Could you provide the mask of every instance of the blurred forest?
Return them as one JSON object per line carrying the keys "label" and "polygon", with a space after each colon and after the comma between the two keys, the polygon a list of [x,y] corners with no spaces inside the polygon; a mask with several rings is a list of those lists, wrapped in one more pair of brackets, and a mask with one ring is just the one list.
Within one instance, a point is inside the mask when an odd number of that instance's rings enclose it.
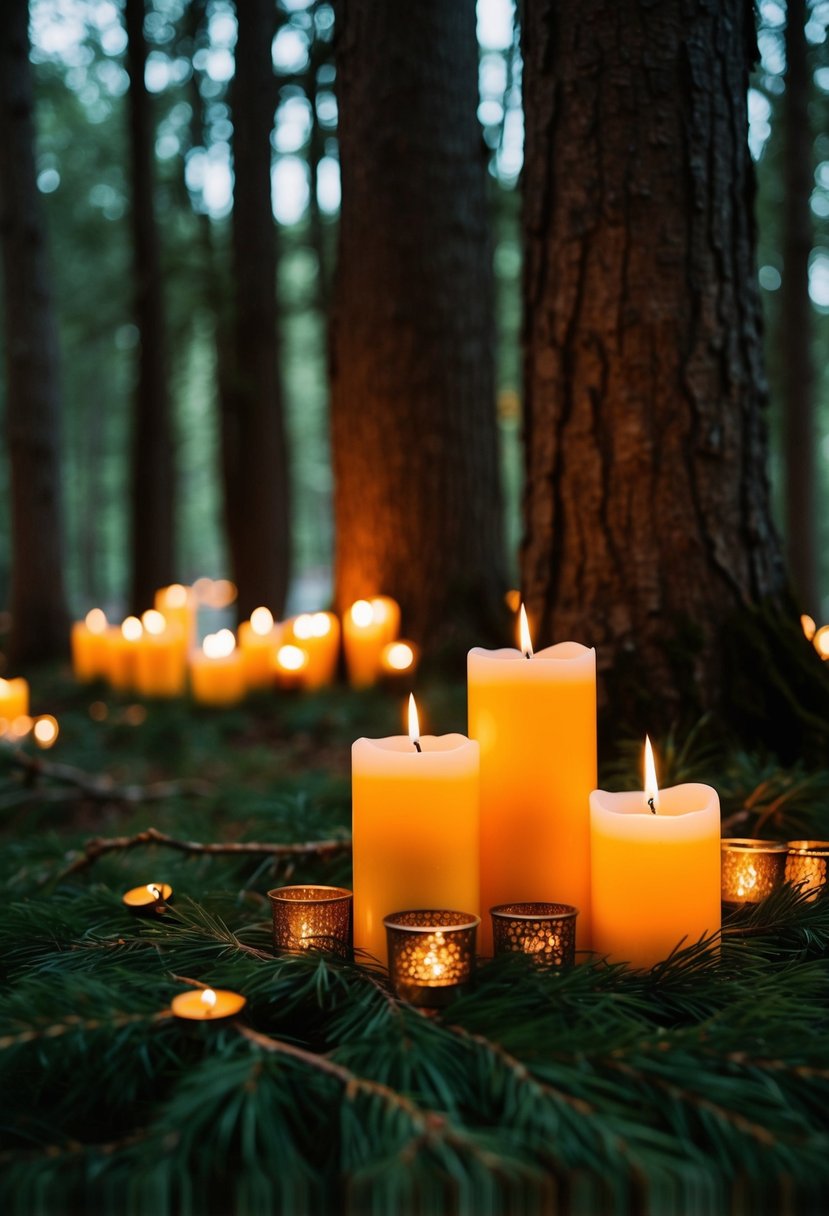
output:
{"label": "blurred forest", "polygon": [[[60,329],[63,398],[68,594],[74,615],[97,603],[117,613],[129,597],[129,522],[130,403],[137,374],[130,212],[127,43],[124,13],[112,0],[31,0],[30,17],[36,91],[38,185],[45,208]],[[230,572],[222,513],[216,304],[231,273],[233,183],[231,90],[237,29],[235,9],[227,0],[155,0],[145,8],[146,87],[150,96],[175,463],[175,577],[183,581]],[[340,194],[332,5],[318,0],[280,0],[272,56],[278,99],[272,136],[272,203],[277,226],[279,359],[289,451],[293,553],[288,608],[316,607],[331,595],[332,485],[328,422],[327,320],[334,273]],[[523,131],[519,42],[511,0],[478,0],[480,123],[489,155],[489,199],[493,232],[497,325],[497,399],[509,577],[517,578],[521,525],[520,201]],[[772,472],[777,514],[783,528],[785,511],[784,412],[790,366],[783,269],[786,234],[786,10],[773,0],[763,0],[758,9],[760,61],[749,96],[750,144],[758,175],[759,277],[765,307],[767,360],[772,400]],[[816,473],[814,512],[821,614],[829,618],[829,122],[829,4],[819,2],[805,10],[809,209],[808,260],[813,390],[807,418]],[[9,516],[0,512],[0,603],[7,602],[9,583]],[[8,497],[6,458],[0,464],[2,501]]]}

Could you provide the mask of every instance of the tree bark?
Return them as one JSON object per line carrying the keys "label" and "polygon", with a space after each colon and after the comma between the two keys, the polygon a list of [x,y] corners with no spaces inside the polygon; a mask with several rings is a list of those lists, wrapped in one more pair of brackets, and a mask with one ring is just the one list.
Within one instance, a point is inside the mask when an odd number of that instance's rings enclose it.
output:
{"label": "tree bark", "polygon": [[223,460],[229,540],[240,616],[246,617],[260,604],[281,615],[288,583],[290,544],[287,452],[278,364],[278,327],[276,294],[277,244],[271,197],[271,140],[277,96],[271,53],[278,13],[272,0],[246,0],[237,4],[238,38],[236,48],[236,71],[232,91],[234,168],[233,253],[235,288],[235,356],[234,381],[230,393],[223,395]]}
{"label": "tree bark", "polygon": [[62,655],[68,647],[68,620],[65,601],[63,520],[61,494],[61,395],[59,377],[59,345],[41,204],[36,182],[33,84],[29,56],[27,0],[12,0],[4,10],[0,72],[0,232],[2,240],[6,375],[6,423],[10,464],[12,568],[11,591],[12,631],[8,655],[14,664]]}
{"label": "tree bark", "polygon": [[144,35],[145,0],[126,0],[124,12],[128,39],[127,66],[130,82],[128,97],[129,143],[132,195],[131,219],[135,282],[135,319],[140,336],[132,438],[131,522],[131,608],[138,613],[152,605],[155,589],[174,581],[175,569],[173,450],[160,244],[154,206],[154,137],[150,98],[145,85],[146,43]]}
{"label": "tree bark", "polygon": [[796,593],[805,611],[817,615],[819,608],[817,557],[816,472],[814,420],[814,372],[812,360],[813,313],[809,293],[809,260],[813,245],[810,199],[814,181],[814,150],[809,108],[811,85],[805,30],[807,16],[805,0],[787,0],[785,95],[783,101],[783,272],[781,290],[781,323],[785,488],[786,546],[789,569]]}
{"label": "tree bark", "polygon": [[[734,670],[730,625],[763,603],[783,604],[785,575],[770,510],[759,297],[755,272],[754,181],[747,143],[747,74],[754,52],[753,10],[745,0],[565,0],[528,0],[524,28],[526,143],[524,210],[527,476],[523,584],[531,613],[540,624],[541,641],[573,637],[597,646],[604,705],[631,728],[720,704],[740,686],[751,713],[745,680],[759,685],[764,672]],[[799,647],[790,611],[785,647]]]}
{"label": "tree bark", "polygon": [[487,212],[485,154],[477,117],[477,50],[474,0],[426,0],[418,5],[390,4],[380,0],[339,0],[335,27],[342,199],[332,338],[332,431],[336,538],[335,583],[337,605],[343,611],[353,600],[384,591],[401,601],[405,632],[434,646],[439,635],[463,644],[492,632],[504,587],[493,364],[494,335],[491,251]]}

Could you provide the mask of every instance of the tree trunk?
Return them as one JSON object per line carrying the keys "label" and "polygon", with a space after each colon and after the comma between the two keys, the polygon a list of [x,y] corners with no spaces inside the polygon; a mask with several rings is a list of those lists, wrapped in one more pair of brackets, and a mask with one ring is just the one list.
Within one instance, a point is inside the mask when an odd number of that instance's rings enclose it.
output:
{"label": "tree trunk", "polygon": [[783,272],[781,292],[781,322],[786,524],[787,559],[794,587],[805,611],[817,615],[819,608],[817,561],[816,478],[814,419],[814,374],[812,360],[813,313],[809,294],[809,260],[813,244],[810,198],[814,182],[813,139],[809,110],[811,86],[805,31],[807,16],[805,0],[787,0],[785,97],[783,103],[784,206],[783,211]]}
{"label": "tree trunk", "polygon": [[437,635],[467,643],[490,632],[501,605],[503,567],[493,364],[494,335],[492,271],[486,195],[485,154],[477,118],[477,50],[474,0],[425,0],[419,5],[389,4],[382,0],[341,0],[337,7],[336,52],[342,194],[339,253],[332,332],[332,435],[335,482],[336,600],[341,611],[355,599],[384,591],[401,601],[405,632],[434,646]]}
{"label": "tree trunk", "polygon": [[29,57],[27,0],[13,0],[4,10],[0,72],[0,233],[2,240],[6,375],[6,420],[10,465],[12,570],[11,589],[12,631],[8,655],[14,664],[62,655],[68,646],[68,623],[64,587],[64,552],[61,492],[61,405],[58,334],[52,295],[42,210],[36,183],[33,85]]}
{"label": "tree trunk", "polygon": [[[737,695],[753,714],[751,689],[780,662],[767,631],[757,644],[769,671],[741,670],[729,658],[731,623],[750,616],[750,608],[785,597],[785,576],[770,511],[759,298],[755,272],[754,183],[747,143],[746,95],[754,42],[753,8],[743,0],[577,0],[528,0],[524,28],[526,136],[525,187],[525,354],[527,474],[523,583],[531,613],[540,624],[540,642],[571,637],[597,646],[605,706],[628,727],[667,722],[682,711],[694,713]],[[797,638],[791,611],[786,642],[812,674],[819,677]]]}
{"label": "tree trunk", "polygon": [[290,544],[287,453],[278,365],[276,282],[277,262],[276,232],[271,199],[271,140],[277,96],[271,54],[278,13],[272,0],[246,0],[237,4],[238,38],[236,48],[236,70],[232,93],[234,166],[233,249],[235,289],[235,366],[232,393],[224,395],[223,451],[229,542],[237,587],[239,615],[246,618],[257,605],[266,605],[277,615],[281,614],[287,589]]}
{"label": "tree trunk", "polygon": [[145,86],[146,43],[144,36],[145,0],[126,0],[124,13],[128,38],[127,65],[130,81],[128,101],[132,197],[131,220],[134,255],[135,293],[135,319],[140,335],[132,444],[131,520],[131,552],[132,568],[130,602],[135,613],[152,605],[155,589],[173,581],[175,570],[174,515],[174,478],[171,419],[159,235],[154,212],[154,137],[150,98]]}

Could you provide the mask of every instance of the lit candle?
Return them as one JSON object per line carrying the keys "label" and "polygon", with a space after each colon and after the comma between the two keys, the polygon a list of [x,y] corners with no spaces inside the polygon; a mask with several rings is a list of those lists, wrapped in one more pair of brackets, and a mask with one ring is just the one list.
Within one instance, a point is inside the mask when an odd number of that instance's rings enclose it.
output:
{"label": "lit candle", "polygon": [[304,678],[309,662],[308,652],[302,647],[290,643],[279,647],[275,656],[273,669],[277,685],[283,689],[297,689],[303,687]]}
{"label": "lit candle", "polygon": [[200,704],[214,706],[227,706],[237,704],[245,697],[245,674],[242,658],[237,648],[234,636],[230,630],[224,629],[217,633],[206,635],[201,650],[192,653],[190,660],[190,673],[191,689],[194,700]]}
{"label": "lit candle", "polygon": [[177,1017],[185,1020],[204,1021],[217,1021],[236,1015],[246,1005],[246,999],[242,995],[228,990],[206,988],[180,993],[171,1001],[171,1011]]}
{"label": "lit candle", "polygon": [[519,902],[491,908],[495,954],[518,952],[531,955],[536,965],[559,967],[571,965],[575,962],[575,930],[578,911],[575,907],[558,903]]}
{"label": "lit candle", "polygon": [[409,678],[415,672],[419,658],[419,650],[415,644],[407,640],[400,639],[386,645],[381,653],[381,669],[388,682],[400,682]]}
{"label": "lit candle", "polygon": [[789,884],[800,887],[803,892],[808,893],[808,901],[812,902],[826,891],[827,875],[827,863],[829,863],[829,840],[798,840],[788,842],[788,852],[785,868],[785,879]]}
{"label": "lit candle", "polygon": [[167,698],[182,696],[186,687],[187,666],[184,639],[178,625],[170,625],[160,611],[152,609],[144,613],[142,619],[143,633],[140,638],[135,656],[135,690],[142,696],[150,698]]}
{"label": "lit candle", "polygon": [[0,720],[3,724],[0,733],[23,734],[27,733],[14,725],[22,719],[26,719],[31,724],[28,718],[29,708],[29,686],[27,680],[21,677],[10,679],[0,678]]}
{"label": "lit candle", "polygon": [[[574,642],[562,642],[534,654],[523,607],[522,649],[470,650],[468,658],[469,733],[481,746],[481,904],[484,908],[517,901],[565,902],[578,908],[577,949],[590,947],[590,848],[589,797],[597,782],[596,651]],[[482,952],[492,954],[492,925],[482,924]]]}
{"label": "lit candle", "polygon": [[187,649],[194,645],[196,640],[198,599],[192,588],[177,583],[156,590],[154,601],[154,608],[162,613],[169,624],[173,627],[178,627]]}
{"label": "lit candle", "polygon": [[141,621],[137,617],[131,616],[125,619],[120,628],[108,629],[106,635],[107,673],[112,687],[118,691],[126,692],[134,689],[136,678],[136,662],[139,645],[143,632]]}
{"label": "lit candle", "polygon": [[376,682],[381,669],[381,655],[385,646],[398,636],[400,621],[400,607],[394,600],[386,596],[378,596],[370,600],[358,600],[350,609],[343,620],[343,643],[350,684],[356,688],[369,686]]}
{"label": "lit candle", "polygon": [[740,838],[724,838],[721,843],[722,854],[721,897],[723,903],[737,905],[757,903],[766,897],[783,882],[785,871],[787,848],[785,844],[756,839]]}
{"label": "lit candle", "polygon": [[383,918],[398,908],[437,908],[459,906],[479,915],[478,852],[478,795],[479,745],[462,735],[420,736],[415,703],[410,696],[409,735],[377,739],[358,738],[352,749],[354,917],[354,946],[384,962],[387,956]]}
{"label": "lit candle", "polygon": [[59,725],[57,720],[52,714],[38,716],[34,721],[32,731],[35,742],[38,747],[44,750],[50,749],[57,740],[59,733]]}
{"label": "lit candle", "polygon": [[328,886],[292,885],[271,890],[267,893],[272,905],[274,949],[296,952],[319,950],[346,954],[350,944],[350,929],[352,902],[352,892],[344,888]]}
{"label": "lit candle", "polygon": [[314,690],[333,683],[336,677],[340,645],[340,620],[332,613],[326,612],[303,613],[286,623],[286,638],[296,643],[307,655],[307,663],[302,672],[302,688]]}
{"label": "lit candle", "polygon": [[649,740],[646,745],[646,775],[644,792],[610,793],[599,789],[590,794],[593,950],[615,962],[625,961],[637,967],[649,967],[667,957],[680,943],[690,945],[720,929],[720,810],[717,792],[708,785],[692,783],[659,790]]}
{"label": "lit candle", "polygon": [[73,623],[70,637],[73,673],[76,679],[81,682],[91,682],[106,675],[107,665],[107,651],[106,636],[108,625],[106,614],[99,608],[94,608],[87,613],[84,621],[77,621]]}
{"label": "lit candle", "polygon": [[813,636],[813,644],[818,653],[823,660],[829,659],[829,625],[825,625],[817,629]]}
{"label": "lit candle", "polygon": [[279,645],[283,627],[276,623],[268,607],[260,606],[253,611],[249,621],[242,622],[239,627],[239,647],[244,667],[247,689],[272,688],[274,683],[274,655]]}
{"label": "lit candle", "polygon": [[165,883],[148,883],[128,890],[122,897],[122,902],[129,911],[137,915],[150,915],[165,910],[165,905],[172,901],[173,893],[172,887]]}
{"label": "lit candle", "polygon": [[470,913],[450,910],[427,910],[394,911],[383,919],[387,935],[390,979],[395,992],[404,999],[421,1006],[440,1007],[448,1004],[460,994],[463,986],[470,978],[474,966],[476,933],[481,918]]}

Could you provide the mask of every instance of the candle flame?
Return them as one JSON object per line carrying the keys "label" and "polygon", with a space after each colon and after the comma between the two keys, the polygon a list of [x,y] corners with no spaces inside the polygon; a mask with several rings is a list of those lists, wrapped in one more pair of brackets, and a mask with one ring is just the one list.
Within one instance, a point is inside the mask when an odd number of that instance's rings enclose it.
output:
{"label": "candle flame", "polygon": [[156,901],[160,900],[162,893],[160,888],[154,884],[147,884],[147,889],[148,891]]}
{"label": "candle flame", "polygon": [[313,614],[311,623],[312,625],[312,636],[317,637],[323,637],[328,635],[331,630],[331,621],[327,612],[318,612]]}
{"label": "candle flame", "polygon": [[813,640],[817,627],[814,618],[807,614],[800,615],[800,622],[805,638],[809,641]]}
{"label": "candle flame", "polygon": [[107,619],[105,613],[99,608],[93,608],[87,614],[85,618],[85,623],[87,628],[91,633],[98,634],[102,634],[106,631],[107,625]]}
{"label": "candle flame", "polygon": [[215,991],[210,988],[207,988],[202,991],[200,1000],[208,1011],[212,1011],[216,1004],[217,998]]}
{"label": "candle flame", "polygon": [[389,608],[387,603],[383,597],[374,597],[371,602],[372,616],[374,621],[378,623],[383,623],[388,619],[389,613]]}
{"label": "candle flame", "polygon": [[406,642],[398,641],[387,646],[384,651],[384,661],[386,666],[392,670],[401,672],[410,669],[414,661],[414,652],[412,646]]}
{"label": "candle flame", "polygon": [[188,592],[185,586],[178,584],[173,584],[164,589],[163,602],[170,607],[183,607],[187,604],[188,596]]}
{"label": "candle flame", "polygon": [[143,627],[140,620],[137,617],[129,616],[122,623],[121,630],[123,637],[128,641],[137,641],[141,636],[143,632]]}
{"label": "candle flame", "polygon": [[43,749],[51,748],[57,739],[59,732],[59,726],[56,718],[52,715],[42,715],[35,720],[33,728],[33,734],[37,745]]}
{"label": "candle flame", "polygon": [[235,649],[236,641],[232,632],[228,629],[223,629],[214,634],[208,634],[205,638],[203,644],[203,651],[205,656],[212,659],[219,659],[229,657]]}
{"label": "candle flame", "polygon": [[293,623],[292,630],[295,637],[300,640],[307,640],[313,636],[313,622],[311,614],[307,613],[303,613],[296,617]]}
{"label": "candle flame", "polygon": [[410,740],[415,747],[420,751],[420,727],[417,709],[413,694],[410,693],[408,704],[408,735]]}
{"label": "candle flame", "polygon": [[165,632],[166,626],[166,620],[162,613],[154,609],[150,609],[143,613],[141,620],[144,628],[148,634],[155,636],[159,636]]}
{"label": "candle flame", "polygon": [[738,880],[737,894],[741,897],[744,897],[755,889],[757,884],[757,871],[753,864],[749,864],[746,870],[739,875]]}
{"label": "candle flame", "polygon": [[366,628],[375,620],[375,612],[374,608],[370,602],[363,599],[355,602],[351,607],[350,612],[352,620],[356,626]]}
{"label": "candle flame", "polygon": [[299,671],[307,665],[308,659],[307,653],[299,647],[288,644],[281,647],[277,653],[277,662],[280,667],[287,671],[295,672]]}
{"label": "candle flame", "polygon": [[525,607],[523,602],[520,607],[520,612],[519,616],[520,622],[520,648],[527,658],[532,658],[534,653]]}
{"label": "candle flame", "polygon": [[257,608],[251,613],[250,622],[251,628],[254,633],[261,637],[266,637],[274,627],[274,617],[267,607],[262,606]]}
{"label": "candle flame", "polygon": [[652,747],[648,736],[646,734],[644,758],[644,782],[645,800],[648,807],[653,813],[657,812],[659,804],[659,793]]}

